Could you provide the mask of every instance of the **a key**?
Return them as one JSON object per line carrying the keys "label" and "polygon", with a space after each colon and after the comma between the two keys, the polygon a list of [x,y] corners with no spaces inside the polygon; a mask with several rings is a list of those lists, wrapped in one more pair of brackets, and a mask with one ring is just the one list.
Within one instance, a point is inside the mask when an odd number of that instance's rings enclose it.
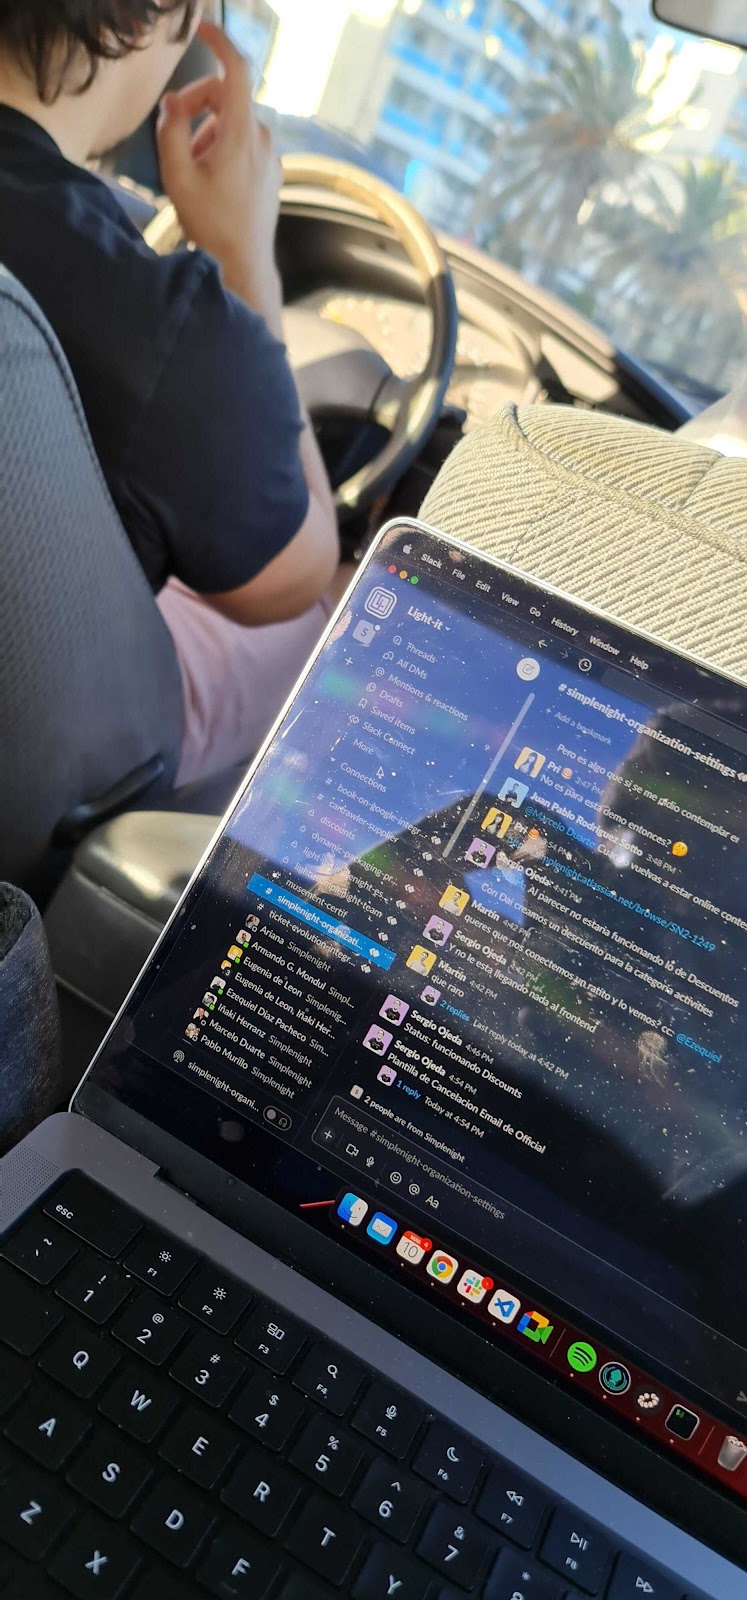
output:
{"label": "a key", "polygon": [[221,1493],[221,1500],[243,1520],[247,1521],[272,1539],[277,1535],[297,1501],[301,1485],[299,1479],[285,1467],[258,1449],[251,1449],[243,1455],[237,1468]]}
{"label": "a key", "polygon": [[201,1488],[213,1489],[237,1451],[240,1441],[239,1436],[223,1422],[194,1407],[189,1407],[174,1423],[163,1440],[159,1452],[163,1459]]}
{"label": "a key", "polygon": [[478,1516],[521,1548],[527,1550],[531,1549],[535,1541],[541,1521],[547,1509],[547,1502],[541,1490],[521,1473],[508,1466],[499,1466],[491,1471],[480,1495],[475,1509]]}
{"label": "a key", "polygon": [[245,1364],[228,1343],[212,1336],[208,1333],[197,1333],[177,1357],[170,1370],[173,1378],[211,1407],[220,1407],[245,1373]]}
{"label": "a key", "polygon": [[118,1199],[102,1187],[79,1175],[73,1175],[65,1181],[59,1189],[45,1201],[43,1209],[46,1215],[59,1223],[109,1259],[118,1256],[129,1245],[141,1228],[141,1219]]}
{"label": "a key", "polygon": [[73,1497],[40,1469],[23,1465],[15,1471],[0,1497],[0,1539],[20,1554],[35,1562],[43,1560],[52,1544],[57,1540],[71,1519],[74,1508]]}
{"label": "a key", "polygon": [[119,1351],[108,1342],[95,1334],[83,1324],[78,1324],[71,1319],[58,1333],[40,1359],[39,1365],[46,1374],[62,1384],[73,1394],[87,1400],[97,1393],[119,1363]]}
{"label": "a key", "polygon": [[604,1535],[571,1512],[559,1510],[554,1513],[540,1551],[542,1561],[563,1577],[592,1596],[598,1594],[611,1563],[612,1549]]}
{"label": "a key", "polygon": [[491,1538],[473,1518],[461,1515],[452,1505],[442,1502],[433,1511],[417,1545],[417,1553],[453,1584],[466,1590],[472,1589],[491,1546]]}
{"label": "a key", "polygon": [[344,1582],[360,1549],[362,1541],[362,1526],[350,1513],[349,1509],[321,1496],[314,1496],[302,1510],[287,1541],[287,1548],[333,1587],[338,1587]]}
{"label": "a key", "polygon": [[413,1464],[416,1473],[461,1504],[465,1504],[469,1498],[483,1464],[483,1456],[464,1436],[445,1422],[438,1421],[431,1424]]}
{"label": "a key", "polygon": [[425,1417],[424,1409],[388,1384],[376,1381],[372,1384],[357,1408],[352,1419],[353,1428],[399,1461],[405,1457],[419,1428]]}
{"label": "a key", "polygon": [[4,1245],[1,1252],[5,1259],[41,1285],[49,1285],[77,1255],[77,1247],[71,1238],[43,1217],[37,1215],[28,1220]]}
{"label": "a key", "polygon": [[483,1600],[564,1600],[566,1588],[546,1571],[542,1571],[536,1563],[517,1551],[504,1547],[491,1571],[483,1593]]}
{"label": "a key", "polygon": [[390,1546],[376,1545],[370,1554],[353,1588],[353,1600],[426,1600],[430,1585],[430,1577],[425,1569]]}
{"label": "a key", "polygon": [[623,1554],[618,1559],[608,1594],[608,1600],[682,1600],[682,1585],[651,1567],[645,1560],[633,1555]]}
{"label": "a key", "polygon": [[364,1370],[357,1362],[331,1345],[316,1344],[310,1351],[302,1363],[293,1381],[301,1391],[336,1416],[342,1416],[357,1394],[365,1375]]}
{"label": "a key", "polygon": [[92,1515],[85,1518],[68,1537],[52,1561],[49,1573],[77,1600],[87,1600],[89,1594],[99,1600],[117,1600],[141,1564],[141,1552],[125,1530]]}
{"label": "a key", "polygon": [[184,1289],[179,1299],[179,1304],[216,1333],[227,1334],[252,1302],[252,1295],[244,1285],[217,1267],[208,1265],[203,1267]]}
{"label": "a key", "polygon": [[65,1464],[72,1452],[88,1431],[90,1424],[85,1411],[60,1390],[50,1385],[38,1383],[34,1385],[5,1426],[6,1437],[35,1460],[51,1471],[56,1471]]}
{"label": "a key", "polygon": [[69,1468],[66,1479],[68,1484],[95,1506],[117,1520],[127,1514],[134,1502],[153,1476],[153,1468],[148,1459],[117,1430],[103,1427]]}
{"label": "a key", "polygon": [[212,1526],[213,1512],[209,1502],[180,1480],[167,1478],[150,1491],[131,1523],[134,1533],[174,1565],[182,1569],[190,1562]]}
{"label": "a key", "polygon": [[362,1457],[362,1446],[352,1436],[334,1425],[330,1426],[329,1419],[323,1416],[317,1416],[308,1423],[292,1450],[289,1459],[291,1465],[319,1484],[326,1492],[338,1497],[342,1496],[349,1487]]}
{"label": "a key", "polygon": [[162,1365],[174,1351],[189,1327],[188,1321],[183,1313],[170,1306],[164,1304],[152,1293],[140,1295],[123,1313],[113,1327],[113,1335],[137,1354],[154,1365]]}
{"label": "a key", "polygon": [[169,1296],[175,1293],[195,1266],[198,1259],[195,1253],[170,1236],[155,1228],[147,1228],[125,1259],[124,1266],[127,1271],[161,1293]]}
{"label": "a key", "polygon": [[237,1346],[277,1374],[285,1373],[303,1346],[306,1336],[306,1329],[294,1319],[278,1309],[270,1309],[263,1303],[254,1312],[236,1338]]}
{"label": "a key", "polygon": [[427,1498],[426,1490],[411,1475],[382,1460],[377,1460],[370,1466],[353,1502],[353,1507],[371,1523],[392,1538],[403,1543],[407,1540]]}
{"label": "a key", "polygon": [[56,1294],[97,1326],[102,1326],[118,1310],[132,1289],[134,1280],[117,1267],[89,1250],[83,1250],[56,1285]]}
{"label": "a key", "polygon": [[172,1385],[165,1383],[152,1372],[131,1363],[122,1373],[117,1375],[99,1400],[99,1408],[103,1414],[137,1441],[146,1444],[152,1442],[161,1431],[175,1410],[178,1402],[178,1393]]}
{"label": "a key", "polygon": [[281,1451],[307,1409],[304,1403],[287,1383],[258,1373],[234,1400],[229,1413],[231,1419],[272,1451]]}
{"label": "a key", "polygon": [[22,1397],[31,1380],[33,1369],[20,1358],[6,1349],[0,1353],[0,1417]]}
{"label": "a key", "polygon": [[277,1561],[274,1553],[250,1532],[244,1529],[234,1528],[225,1531],[212,1543],[197,1571],[198,1580],[207,1592],[222,1598],[247,1596],[247,1600],[263,1600],[277,1572]]}
{"label": "a key", "polygon": [[4,1262],[0,1262],[0,1340],[24,1357],[34,1355],[62,1320],[62,1308],[51,1298]]}

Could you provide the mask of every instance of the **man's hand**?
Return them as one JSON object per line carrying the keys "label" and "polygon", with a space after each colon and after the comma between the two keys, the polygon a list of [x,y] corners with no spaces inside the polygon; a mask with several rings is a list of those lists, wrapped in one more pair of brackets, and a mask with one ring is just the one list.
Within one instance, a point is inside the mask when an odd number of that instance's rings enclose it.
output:
{"label": "man's hand", "polygon": [[[281,168],[269,131],[258,121],[253,108],[248,63],[220,28],[205,19],[198,32],[216,56],[222,70],[163,97],[157,131],[162,176],[166,192],[173,203],[187,238],[214,256],[220,264],[226,285],[265,317],[274,333],[280,334],[281,293],[274,257],[274,241],[278,215]],[[202,118],[195,132],[193,125],[196,118]]]}

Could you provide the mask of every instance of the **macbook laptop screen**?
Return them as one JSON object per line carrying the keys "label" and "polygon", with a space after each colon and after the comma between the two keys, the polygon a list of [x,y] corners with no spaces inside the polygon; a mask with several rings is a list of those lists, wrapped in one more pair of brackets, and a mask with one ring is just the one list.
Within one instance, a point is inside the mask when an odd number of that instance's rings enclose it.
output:
{"label": "macbook laptop screen", "polygon": [[741,1263],[747,1187],[744,988],[747,953],[747,698],[744,690],[429,532],[407,524],[384,534],[105,1047],[91,1081],[134,1107],[443,1310],[534,1362],[731,1493],[747,1498],[747,1441],[738,1423],[747,1375],[747,1287]]}

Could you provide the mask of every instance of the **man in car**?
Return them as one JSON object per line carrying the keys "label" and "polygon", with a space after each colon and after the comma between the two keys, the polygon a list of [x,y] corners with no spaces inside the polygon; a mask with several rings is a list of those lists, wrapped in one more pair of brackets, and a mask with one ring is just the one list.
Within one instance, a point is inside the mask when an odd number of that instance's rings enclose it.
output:
{"label": "man in car", "polygon": [[[174,641],[183,679],[185,717],[180,783],[218,771],[251,754],[289,690],[328,616],[330,586],[338,581],[339,548],[331,492],[315,441],[302,409],[282,341],[281,287],[273,253],[281,171],[269,137],[254,115],[247,64],[218,27],[200,19],[202,0],[0,0],[0,261],[28,288],[52,325],[70,362],[109,489]],[[157,136],[164,184],[194,249],[160,259],[149,250],[110,189],[84,165],[136,129],[155,105],[197,28],[216,57],[216,74],[162,98]]]}

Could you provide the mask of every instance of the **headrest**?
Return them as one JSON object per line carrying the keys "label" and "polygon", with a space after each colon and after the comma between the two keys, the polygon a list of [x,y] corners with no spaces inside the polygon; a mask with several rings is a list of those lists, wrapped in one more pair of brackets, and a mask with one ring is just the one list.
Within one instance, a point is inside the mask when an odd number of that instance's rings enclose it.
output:
{"label": "headrest", "polygon": [[617,417],[559,407],[510,405],[470,432],[446,461],[420,510],[421,519],[681,650],[700,657],[729,674],[747,679],[747,460],[727,458],[696,443]]}

